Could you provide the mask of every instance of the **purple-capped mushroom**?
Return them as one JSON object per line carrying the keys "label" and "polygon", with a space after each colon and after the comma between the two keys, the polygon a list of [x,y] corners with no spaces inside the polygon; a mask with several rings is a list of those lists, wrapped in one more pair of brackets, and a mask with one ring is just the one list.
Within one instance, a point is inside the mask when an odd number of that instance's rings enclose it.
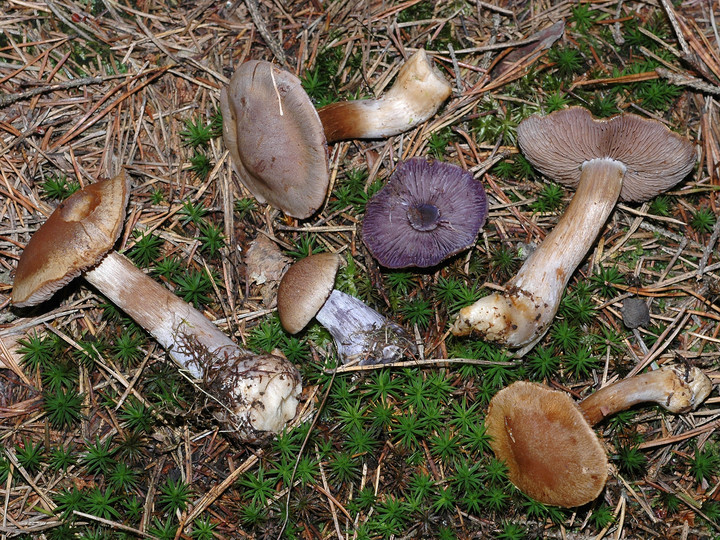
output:
{"label": "purple-capped mushroom", "polygon": [[472,174],[457,166],[448,163],[420,158],[412,158],[399,165],[385,187],[375,194],[367,204],[362,229],[364,243],[380,264],[388,268],[421,267],[431,267],[473,245],[487,217],[487,198],[482,184],[474,179]]}

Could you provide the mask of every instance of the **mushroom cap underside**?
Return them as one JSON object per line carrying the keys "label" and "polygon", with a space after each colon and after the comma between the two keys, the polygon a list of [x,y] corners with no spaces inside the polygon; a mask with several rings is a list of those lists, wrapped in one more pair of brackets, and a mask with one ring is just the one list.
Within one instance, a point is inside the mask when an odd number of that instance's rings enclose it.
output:
{"label": "mushroom cap underside", "polygon": [[47,220],[34,234],[26,246],[18,262],[12,292],[12,301],[15,306],[24,307],[38,304],[48,299],[58,290],[82,272],[95,265],[113,246],[121,232],[129,195],[129,181],[126,174],[122,172],[114,178],[93,183],[78,191],[59,204]]}
{"label": "mushroom cap underside", "polygon": [[372,197],[366,206],[362,227],[363,242],[381,265],[389,268],[418,267],[429,267],[473,245],[480,230],[486,221],[488,210],[486,193],[481,183],[475,180],[472,174],[455,165],[418,157],[409,159],[398,166],[386,185]]}
{"label": "mushroom cap underside", "polygon": [[316,212],[324,201],[329,184],[329,164],[324,131],[315,107],[296,76],[266,61],[254,60],[242,64],[233,75],[228,86],[221,91],[221,108],[223,116],[223,137],[234,167],[243,184],[261,202],[266,202],[293,217],[304,219]]}
{"label": "mushroom cap underside", "polygon": [[497,457],[506,463],[510,480],[525,494],[545,504],[572,507],[583,505],[595,499],[601,492],[606,482],[608,465],[606,453],[597,437],[577,406],[567,394],[546,387],[540,384],[518,381],[497,393],[490,402],[489,411],[485,421],[487,430],[492,439],[490,443]]}
{"label": "mushroom cap underside", "polygon": [[627,169],[619,198],[626,201],[645,201],[670,188],[687,176],[696,162],[696,153],[693,144],[685,138],[671,131],[661,122],[629,113],[625,113],[606,119],[594,119],[590,112],[581,107],[571,107],[545,116],[533,115],[522,121],[517,129],[518,143],[524,155],[542,174],[556,181],[575,186],[579,180],[584,162],[599,158],[609,158],[622,162]]}
{"label": "mushroom cap underside", "polygon": [[324,305],[334,287],[335,277],[340,266],[342,259],[339,255],[331,253],[318,253],[301,259],[295,263],[287,270],[280,283],[277,295],[277,303],[279,318],[284,329],[293,335],[303,329]]}

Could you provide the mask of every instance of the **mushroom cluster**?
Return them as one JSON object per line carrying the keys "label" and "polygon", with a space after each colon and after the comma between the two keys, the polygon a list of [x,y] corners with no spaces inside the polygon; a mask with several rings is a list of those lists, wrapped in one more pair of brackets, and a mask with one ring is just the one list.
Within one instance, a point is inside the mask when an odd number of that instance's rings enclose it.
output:
{"label": "mushroom cluster", "polygon": [[555,227],[536,250],[528,257],[519,271],[506,285],[504,292],[492,294],[461,310],[451,330],[456,336],[476,332],[484,339],[497,342],[512,348],[522,348],[517,355],[525,354],[542,337],[553,320],[568,281],[591,247],[619,198],[625,201],[644,201],[672,187],[688,175],[696,161],[695,149],[691,143],[659,122],[628,113],[605,120],[595,120],[585,108],[573,107],[544,116],[531,116],[518,125],[518,143],[525,156],[546,177],[576,188],[575,195]]}
{"label": "mushroom cluster", "polygon": [[404,132],[429,119],[450,95],[452,89],[440,72],[433,66],[424,50],[420,49],[402,66],[392,87],[379,99],[338,102],[317,110],[302,86],[299,78],[267,61],[253,60],[242,64],[233,75],[228,86],[221,91],[220,101],[223,118],[223,137],[234,168],[245,187],[261,202],[266,202],[293,217],[304,219],[316,212],[324,201],[330,181],[327,145],[338,140],[387,137]]}
{"label": "mushroom cluster", "polygon": [[216,418],[240,440],[252,442],[265,434],[279,432],[295,415],[301,388],[301,378],[296,368],[284,358],[268,354],[258,355],[239,347],[201,313],[145,274],[124,256],[114,251],[113,247],[122,229],[129,192],[129,180],[122,173],[114,178],[90,184],[61,203],[31,238],[18,261],[12,293],[13,304],[17,307],[35,306],[49,299],[54,293],[79,275],[126,313],[157,340],[174,360],[194,378],[200,380],[217,406],[211,408]]}
{"label": "mushroom cluster", "polygon": [[606,386],[576,404],[566,393],[535,383],[518,381],[498,392],[491,401],[485,423],[491,446],[497,457],[506,463],[510,480],[523,492],[542,503],[566,507],[580,506],[593,500],[599,495],[606,483],[608,472],[608,463],[605,450],[592,428],[606,417],[644,402],[653,402],[673,413],[685,413],[698,407],[710,394],[713,387],[709,377],[696,367],[666,366],[656,370],[631,377]]}

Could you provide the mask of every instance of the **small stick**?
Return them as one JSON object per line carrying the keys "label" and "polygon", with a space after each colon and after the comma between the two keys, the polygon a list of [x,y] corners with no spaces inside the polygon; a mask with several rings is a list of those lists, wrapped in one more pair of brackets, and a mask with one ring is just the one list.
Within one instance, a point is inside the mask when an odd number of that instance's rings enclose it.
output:
{"label": "small stick", "polygon": [[287,62],[285,54],[281,46],[268,29],[262,16],[260,13],[258,3],[254,0],[245,0],[245,4],[249,11],[254,24],[277,60],[283,66],[287,66]]}

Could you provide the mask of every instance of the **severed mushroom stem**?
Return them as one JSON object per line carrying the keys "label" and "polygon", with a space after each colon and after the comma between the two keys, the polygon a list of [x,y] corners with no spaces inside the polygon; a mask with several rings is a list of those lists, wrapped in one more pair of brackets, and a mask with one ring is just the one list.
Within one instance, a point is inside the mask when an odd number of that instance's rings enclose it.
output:
{"label": "severed mushroom stem", "polygon": [[255,441],[263,432],[278,433],[295,414],[301,387],[300,375],[295,367],[285,359],[274,355],[258,355],[239,347],[200,312],[145,274],[123,255],[111,250],[96,267],[85,273],[85,279],[126,313],[168,350],[169,355],[193,377],[202,380],[210,395],[218,400],[221,408],[213,413],[219,421],[232,429],[234,436],[243,441]]}
{"label": "severed mushroom stem", "polygon": [[595,425],[606,417],[627,409],[639,403],[654,402],[673,413],[684,413],[696,408],[707,398],[712,390],[712,384],[708,376],[697,367],[664,366],[655,370],[630,377],[604,387],[590,395],[578,404],[581,411],[590,425]]}
{"label": "severed mushroom stem", "polygon": [[359,300],[334,288],[324,305],[314,317],[328,330],[335,341],[339,357],[346,363],[358,361],[359,365],[394,362],[400,360],[408,349],[414,352],[415,348],[405,330]]}
{"label": "severed mushroom stem", "polygon": [[433,66],[424,49],[419,49],[402,67],[393,86],[379,99],[346,101],[330,104],[318,110],[328,143],[349,139],[382,138],[399,134],[412,128],[430,118],[450,95],[452,88],[439,71]]}
{"label": "severed mushroom stem", "polygon": [[622,162],[609,158],[598,158],[584,162],[576,192],[562,217],[540,245],[526,260],[516,276],[508,282],[504,293],[494,293],[479,300],[474,304],[461,309],[452,329],[454,335],[466,335],[474,331],[478,332],[483,339],[500,342],[510,347],[524,347],[528,350],[542,337],[553,320],[569,278],[588,252],[618,200],[626,168]]}

